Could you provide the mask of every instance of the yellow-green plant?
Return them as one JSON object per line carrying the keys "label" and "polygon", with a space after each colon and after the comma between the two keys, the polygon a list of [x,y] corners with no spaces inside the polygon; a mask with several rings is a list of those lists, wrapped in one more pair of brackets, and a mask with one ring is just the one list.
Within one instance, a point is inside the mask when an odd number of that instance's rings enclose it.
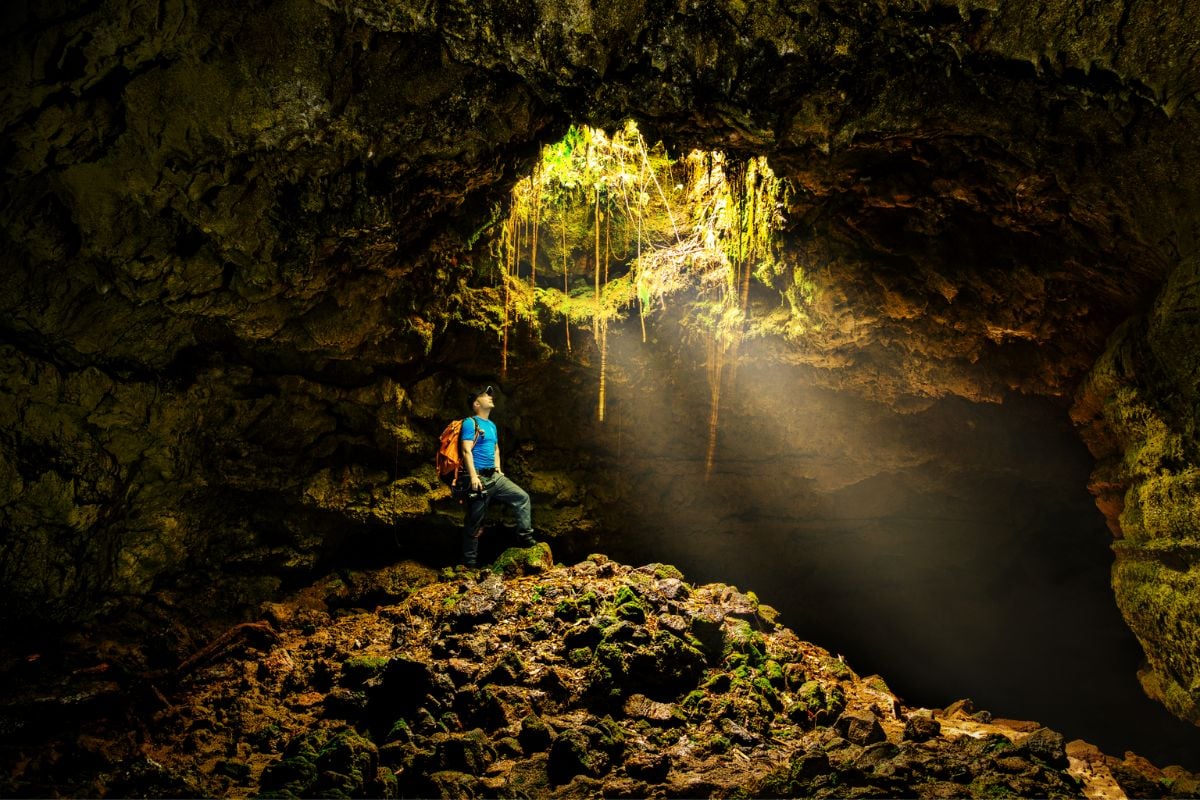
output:
{"label": "yellow-green plant", "polygon": [[[711,470],[715,447],[721,384],[733,381],[738,349],[747,332],[751,280],[783,273],[771,242],[782,221],[783,186],[761,158],[732,158],[720,153],[697,151],[673,161],[661,143],[649,146],[631,120],[610,135],[598,129],[572,126],[561,141],[543,148],[541,160],[529,177],[517,183],[491,249],[503,295],[497,323],[502,341],[502,372],[507,368],[508,330],[512,320],[528,320],[536,326],[539,315],[563,319],[567,351],[571,352],[571,327],[588,324],[599,356],[598,420],[604,421],[608,324],[636,307],[645,340],[647,316],[676,295],[686,295],[687,317],[705,341],[712,398],[707,469]],[[791,291],[785,299],[794,310],[803,297]]]}

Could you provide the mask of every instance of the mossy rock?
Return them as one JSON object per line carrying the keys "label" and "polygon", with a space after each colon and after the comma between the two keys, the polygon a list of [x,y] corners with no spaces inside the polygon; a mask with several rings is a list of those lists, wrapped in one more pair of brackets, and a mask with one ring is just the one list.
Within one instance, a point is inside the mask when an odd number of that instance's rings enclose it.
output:
{"label": "mossy rock", "polygon": [[623,729],[608,715],[604,715],[589,732],[589,737],[593,745],[616,757],[624,751],[626,738]]}
{"label": "mossy rock", "polygon": [[358,685],[381,672],[387,665],[390,660],[390,656],[383,655],[379,656],[358,656],[345,660],[342,665],[342,671],[341,682],[345,685]]}
{"label": "mossy rock", "polygon": [[591,649],[584,647],[570,649],[567,654],[567,662],[573,666],[580,667],[585,666],[594,658],[594,653]]}
{"label": "mossy rock", "polygon": [[449,733],[435,734],[431,739],[434,755],[431,763],[423,768],[420,764],[413,766],[426,772],[448,771],[480,776],[495,761],[497,753],[483,729],[474,729],[463,733]]}
{"label": "mossy rock", "polygon": [[786,769],[776,771],[764,779],[755,795],[763,797],[806,797],[814,795],[816,790],[830,783],[830,778],[836,779],[836,773],[826,754],[819,751],[800,751],[792,759]]}
{"label": "mossy rock", "polygon": [[303,756],[293,756],[268,765],[263,771],[259,783],[261,790],[283,790],[294,796],[304,795],[316,781],[318,776],[317,768],[310,758]]}
{"label": "mossy rock", "polygon": [[702,650],[715,662],[725,654],[725,627],[720,619],[702,613],[693,615],[689,622],[689,632],[701,645]]}
{"label": "mossy rock", "polygon": [[707,666],[704,654],[694,647],[670,633],[655,630],[649,643],[637,647],[626,659],[627,668],[623,680],[626,685],[657,699],[672,698],[682,691],[694,687]]}
{"label": "mossy rock", "polygon": [[745,655],[745,660],[751,667],[758,668],[764,665],[766,661],[766,645],[762,634],[755,630],[751,624],[744,620],[736,620],[732,626],[727,626],[725,635],[723,656],[730,662],[730,657],[738,654]]}
{"label": "mossy rock", "polygon": [[707,752],[719,755],[725,753],[732,747],[732,743],[729,738],[721,734],[716,734],[705,740],[702,744],[703,749]]}
{"label": "mossy rock", "polygon": [[583,731],[578,729],[570,729],[560,734],[551,745],[547,767],[548,777],[553,784],[560,785],[568,782],[576,776],[581,774],[598,776],[604,773],[609,765],[608,757],[603,751],[594,749]]}
{"label": "mossy rock", "polygon": [[554,610],[555,617],[569,622],[588,616],[599,607],[600,600],[594,591],[588,591],[583,596],[563,598],[556,603]]}
{"label": "mossy rock", "polygon": [[506,797],[521,798],[540,798],[550,796],[550,784],[547,765],[549,760],[548,754],[539,752],[526,759],[518,760],[506,775],[504,788],[499,794]]}
{"label": "mossy rock", "polygon": [[542,541],[532,546],[523,548],[517,547],[506,549],[493,563],[491,567],[492,572],[508,578],[542,573],[554,567],[553,557],[549,544]]}
{"label": "mossy rock", "polygon": [[[468,687],[458,693],[455,699],[454,708],[457,715],[459,724],[475,725],[490,730],[506,727],[510,723],[509,713],[504,703],[490,687],[486,686]],[[454,728],[447,725],[450,730]]]}
{"label": "mossy rock", "polygon": [[613,606],[620,606],[629,603],[641,603],[641,598],[637,592],[629,585],[622,585],[617,589],[612,602]]}
{"label": "mossy rock", "polygon": [[[379,761],[378,750],[375,744],[352,729],[343,729],[330,738],[318,752],[315,764],[320,776],[315,788],[328,789],[341,789],[354,797],[373,793]],[[343,777],[333,782],[327,782],[326,775],[331,773]]]}
{"label": "mossy rock", "polygon": [[647,616],[645,608],[639,602],[630,602],[617,607],[615,613],[619,619],[639,624],[645,623]]}
{"label": "mossy rock", "polygon": [[799,724],[808,719],[818,725],[829,724],[841,714],[846,704],[845,696],[840,687],[833,685],[828,686],[816,681],[808,681],[797,690],[795,703],[787,709],[787,715]]}
{"label": "mossy rock", "polygon": [[858,677],[849,666],[839,658],[829,655],[823,655],[820,659],[820,666],[832,677],[839,680],[853,680]]}
{"label": "mossy rock", "polygon": [[653,568],[655,578],[659,580],[673,579],[684,580],[684,575],[679,569],[672,565],[668,564],[655,563],[649,566]]}
{"label": "mossy rock", "polygon": [[480,677],[479,682],[483,684],[501,684],[510,685],[520,683],[523,679],[526,667],[519,655],[515,652],[510,650],[503,655],[494,666]]}
{"label": "mossy rock", "polygon": [[528,752],[532,752],[544,750],[549,747],[555,737],[554,730],[540,717],[534,714],[529,714],[521,720],[520,729],[518,739],[522,747]]}

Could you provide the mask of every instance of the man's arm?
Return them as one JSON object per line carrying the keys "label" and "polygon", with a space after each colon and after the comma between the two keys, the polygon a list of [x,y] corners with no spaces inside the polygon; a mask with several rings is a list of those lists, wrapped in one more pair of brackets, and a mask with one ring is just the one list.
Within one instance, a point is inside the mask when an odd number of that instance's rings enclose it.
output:
{"label": "man's arm", "polygon": [[495,473],[498,475],[503,475],[503,472],[501,468],[500,449],[497,441],[494,451],[494,463]]}
{"label": "man's arm", "polygon": [[461,440],[461,448],[464,462],[467,468],[470,478],[471,487],[473,491],[480,491],[482,488],[482,483],[477,473],[473,457],[473,449],[476,443],[474,438]]}

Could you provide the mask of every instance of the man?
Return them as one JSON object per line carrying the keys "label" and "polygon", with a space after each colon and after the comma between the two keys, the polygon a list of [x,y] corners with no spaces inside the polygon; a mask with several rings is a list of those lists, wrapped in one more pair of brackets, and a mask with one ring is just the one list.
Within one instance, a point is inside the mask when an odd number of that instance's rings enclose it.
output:
{"label": "man", "polygon": [[496,425],[489,418],[495,406],[491,385],[469,394],[468,401],[473,416],[463,421],[461,438],[462,460],[466,467],[472,492],[465,501],[466,509],[462,538],[463,562],[468,567],[476,566],[481,525],[488,507],[493,500],[512,505],[516,512],[519,542],[526,547],[535,544],[531,523],[531,502],[528,494],[502,473]]}

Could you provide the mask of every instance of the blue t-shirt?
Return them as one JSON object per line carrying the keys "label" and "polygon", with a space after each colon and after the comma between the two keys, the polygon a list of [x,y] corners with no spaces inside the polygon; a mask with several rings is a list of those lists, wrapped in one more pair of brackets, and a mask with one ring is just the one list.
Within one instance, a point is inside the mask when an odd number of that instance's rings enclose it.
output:
{"label": "blue t-shirt", "polygon": [[463,421],[461,438],[465,441],[474,440],[476,433],[476,421],[478,421],[480,434],[471,452],[476,470],[491,469],[495,468],[495,453],[498,440],[496,425],[490,420],[471,416]]}

